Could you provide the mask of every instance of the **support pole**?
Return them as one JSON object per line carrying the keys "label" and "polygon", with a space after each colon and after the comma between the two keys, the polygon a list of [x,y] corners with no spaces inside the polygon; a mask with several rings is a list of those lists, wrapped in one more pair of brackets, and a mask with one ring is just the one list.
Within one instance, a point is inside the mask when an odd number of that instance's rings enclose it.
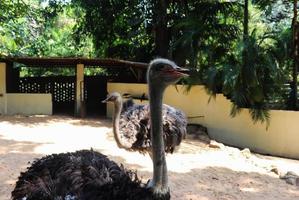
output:
{"label": "support pole", "polygon": [[85,114],[84,109],[85,111],[84,104],[84,65],[82,64],[77,64],[76,69],[76,91],[75,108],[75,116],[78,117],[84,117]]}
{"label": "support pole", "polygon": [[0,62],[0,115],[4,115],[7,114],[7,107],[6,90],[6,63],[2,62]]}

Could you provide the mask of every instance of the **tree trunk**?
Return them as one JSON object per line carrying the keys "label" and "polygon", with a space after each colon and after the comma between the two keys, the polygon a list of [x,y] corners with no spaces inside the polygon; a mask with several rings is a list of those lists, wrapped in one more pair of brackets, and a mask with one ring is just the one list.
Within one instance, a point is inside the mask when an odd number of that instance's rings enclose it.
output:
{"label": "tree trunk", "polygon": [[298,109],[297,104],[298,95],[297,92],[298,82],[297,78],[298,72],[298,31],[297,12],[297,0],[294,0],[293,8],[294,10],[294,15],[292,24],[293,32],[293,66],[292,79],[293,77],[292,84],[292,94],[291,98],[292,104],[293,109],[296,110]]}
{"label": "tree trunk", "polygon": [[154,24],[155,44],[155,54],[158,56],[166,58],[168,57],[168,53],[170,40],[169,31],[167,26],[168,20],[167,14],[168,2],[167,0],[160,0],[156,1],[153,2],[155,2],[154,13]]}
{"label": "tree trunk", "polygon": [[248,32],[249,26],[249,17],[248,4],[248,0],[245,0],[244,3],[244,8],[243,25],[243,41],[244,45],[243,54],[243,62],[242,79],[247,81],[249,79],[245,78],[247,77],[247,74],[245,72],[248,66],[248,52],[247,45],[249,37],[249,30]]}

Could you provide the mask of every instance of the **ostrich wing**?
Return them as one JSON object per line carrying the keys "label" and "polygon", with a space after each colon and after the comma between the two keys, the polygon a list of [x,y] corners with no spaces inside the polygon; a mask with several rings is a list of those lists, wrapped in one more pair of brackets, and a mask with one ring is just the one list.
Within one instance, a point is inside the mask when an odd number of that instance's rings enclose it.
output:
{"label": "ostrich wing", "polygon": [[132,151],[133,151],[137,150],[142,152],[151,146],[150,136],[149,115],[149,105],[137,105],[135,104],[121,114],[120,123],[120,133],[123,140],[127,140],[128,143],[132,144]]}
{"label": "ostrich wing", "polygon": [[[120,132],[122,139],[127,140],[128,143],[132,144],[132,151],[136,150],[145,153],[144,151],[148,151],[151,146],[150,123],[149,117],[150,115],[149,105],[138,105],[134,104],[134,105],[130,107],[121,114],[120,123]],[[179,145],[186,134],[187,120],[183,112],[168,105],[164,104],[162,109],[163,121],[163,135],[165,143],[165,151],[172,153],[177,145]]]}
{"label": "ostrich wing", "polygon": [[186,134],[187,119],[184,113],[181,111],[168,105],[164,104],[163,107],[163,130],[165,147],[165,151],[168,152],[173,153],[173,150],[174,152],[176,146],[180,145],[181,141],[185,138]]}

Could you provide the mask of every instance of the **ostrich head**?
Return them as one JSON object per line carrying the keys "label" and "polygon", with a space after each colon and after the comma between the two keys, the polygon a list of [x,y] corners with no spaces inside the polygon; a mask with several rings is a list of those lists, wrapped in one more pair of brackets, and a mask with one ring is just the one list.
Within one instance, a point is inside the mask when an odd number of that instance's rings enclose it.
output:
{"label": "ostrich head", "polygon": [[159,58],[157,58],[150,62],[149,67],[147,73],[147,81],[152,84],[161,86],[165,88],[169,85],[174,84],[182,78],[188,76],[186,73],[190,70],[183,68],[182,68],[178,66],[173,62],[167,59]]}
{"label": "ostrich head", "polygon": [[113,102],[121,102],[122,98],[120,94],[118,92],[115,92],[108,94],[106,99],[102,101],[102,103]]}

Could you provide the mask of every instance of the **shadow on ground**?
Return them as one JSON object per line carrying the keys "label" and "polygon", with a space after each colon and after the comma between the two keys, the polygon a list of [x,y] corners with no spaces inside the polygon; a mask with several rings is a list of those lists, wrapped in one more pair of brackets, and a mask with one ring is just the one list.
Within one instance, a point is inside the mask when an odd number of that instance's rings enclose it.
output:
{"label": "shadow on ground", "polygon": [[63,123],[67,122],[75,126],[82,126],[97,127],[101,127],[105,126],[107,127],[111,127],[111,119],[108,119],[104,117],[91,117],[83,119],[79,118],[75,118],[71,116],[65,115],[55,115],[55,117],[46,115],[23,116],[17,115],[13,115],[15,116],[0,116],[0,122],[6,122],[10,124],[22,125],[23,126],[28,127],[32,127],[36,126],[49,124],[54,123],[59,123],[59,122]]}
{"label": "shadow on ground", "polygon": [[10,199],[10,192],[13,189],[15,182],[21,171],[24,171],[30,162],[37,158],[41,157],[43,155],[34,153],[34,149],[43,143],[35,143],[24,141],[19,141],[9,140],[3,139],[0,135],[0,199],[6,200]]}

